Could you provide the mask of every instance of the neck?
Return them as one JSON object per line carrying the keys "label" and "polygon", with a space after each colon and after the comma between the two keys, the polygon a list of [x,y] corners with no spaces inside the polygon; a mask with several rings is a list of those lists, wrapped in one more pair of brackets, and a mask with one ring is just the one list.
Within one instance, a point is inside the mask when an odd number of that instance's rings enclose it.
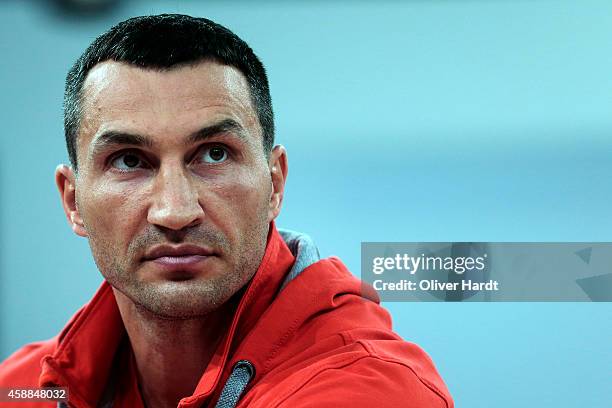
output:
{"label": "neck", "polygon": [[135,358],[139,385],[144,404],[148,408],[159,408],[176,407],[182,397],[191,396],[212,357],[221,338],[220,333],[224,333],[222,316],[224,307],[204,317],[185,320],[169,320],[161,318],[137,306],[128,298],[117,290],[113,289],[119,310],[127,332]]}

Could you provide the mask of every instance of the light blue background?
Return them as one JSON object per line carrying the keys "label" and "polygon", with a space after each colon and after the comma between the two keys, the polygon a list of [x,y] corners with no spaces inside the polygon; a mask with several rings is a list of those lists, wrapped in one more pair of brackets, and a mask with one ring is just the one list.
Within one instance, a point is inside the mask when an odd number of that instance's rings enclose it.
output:
{"label": "light blue background", "polygon": [[[77,308],[89,299],[101,281],[85,240],[73,236],[64,219],[53,180],[54,165],[66,160],[62,126],[61,101],[65,72],[92,39],[111,24],[132,15],[165,12],[181,12],[210,17],[231,28],[250,43],[268,68],[277,120],[277,140],[288,147],[290,168],[285,207],[278,225],[311,233],[324,255],[338,254],[355,273],[359,271],[360,241],[612,241],[612,133],[612,1],[433,1],[301,2],[191,1],[132,1],[106,19],[75,22],[49,15],[39,2],[4,1],[0,4],[1,140],[0,175],[0,359],[26,342],[54,336]],[[612,383],[612,303],[552,304],[540,303],[470,304],[388,303],[398,333],[425,348],[435,361],[459,407],[610,407]]]}

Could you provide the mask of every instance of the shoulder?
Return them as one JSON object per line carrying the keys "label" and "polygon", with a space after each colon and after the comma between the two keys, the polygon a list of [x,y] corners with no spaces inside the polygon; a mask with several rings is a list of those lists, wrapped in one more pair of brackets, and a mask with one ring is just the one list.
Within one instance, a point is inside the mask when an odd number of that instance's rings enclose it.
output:
{"label": "shoulder", "polygon": [[259,373],[252,388],[246,394],[240,406],[259,407],[305,407],[310,406],[333,407],[372,407],[453,408],[453,402],[449,392],[429,356],[417,345],[403,340],[392,328],[391,316],[379,303],[376,293],[352,275],[338,258],[328,258],[310,266],[286,286],[259,322],[258,327],[250,337],[250,348],[258,347],[251,354]]}
{"label": "shoulder", "polygon": [[53,353],[56,345],[56,337],[49,340],[32,343],[25,346],[19,349],[0,364],[0,387],[13,387],[17,386],[22,387],[26,386],[31,387],[37,387],[39,377],[41,373],[41,361],[44,356]]}
{"label": "shoulder", "polygon": [[250,407],[302,408],[312,406],[342,408],[371,407],[454,408],[451,396],[428,356],[416,345],[402,341],[387,339],[384,344],[377,344],[376,340],[361,340],[348,344],[318,358],[314,358],[304,364],[293,365],[271,374],[260,386],[256,385],[247,395],[244,402]]}
{"label": "shoulder", "polygon": [[318,407],[395,407],[418,408],[449,408],[454,407],[452,401],[447,393],[439,389],[425,378],[420,376],[408,365],[400,361],[384,359],[370,355],[355,360],[341,367],[330,367],[319,371],[307,381],[302,384],[296,391],[278,403],[278,407],[302,407],[311,406],[315,400]]}

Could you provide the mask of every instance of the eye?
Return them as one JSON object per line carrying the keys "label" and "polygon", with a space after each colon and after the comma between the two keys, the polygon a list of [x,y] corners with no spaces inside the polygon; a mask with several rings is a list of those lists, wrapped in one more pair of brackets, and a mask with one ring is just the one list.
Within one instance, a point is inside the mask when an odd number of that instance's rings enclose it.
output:
{"label": "eye", "polygon": [[227,151],[224,147],[220,146],[214,146],[207,148],[203,149],[200,154],[200,160],[206,163],[212,163],[212,164],[224,162],[228,157]]}
{"label": "eye", "polygon": [[131,152],[125,152],[113,158],[110,163],[111,166],[119,170],[128,171],[139,168],[144,167],[145,163],[138,154]]}

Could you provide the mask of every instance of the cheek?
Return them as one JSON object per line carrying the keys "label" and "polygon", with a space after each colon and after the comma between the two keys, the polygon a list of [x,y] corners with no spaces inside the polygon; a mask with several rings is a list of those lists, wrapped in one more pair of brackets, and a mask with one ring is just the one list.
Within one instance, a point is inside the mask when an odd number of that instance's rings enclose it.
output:
{"label": "cheek", "polygon": [[122,241],[122,236],[127,236],[131,225],[138,222],[139,203],[142,203],[141,195],[136,187],[128,184],[120,185],[113,183],[100,183],[83,194],[78,202],[80,212],[91,239],[108,241],[117,243]]}
{"label": "cheek", "polygon": [[231,224],[237,228],[240,226],[244,228],[259,226],[267,219],[268,202],[271,190],[270,180],[266,177],[266,173],[261,172],[245,171],[220,179],[209,187],[217,202],[216,203],[206,202],[207,191],[202,192],[204,211],[209,213],[209,217],[221,224]]}

